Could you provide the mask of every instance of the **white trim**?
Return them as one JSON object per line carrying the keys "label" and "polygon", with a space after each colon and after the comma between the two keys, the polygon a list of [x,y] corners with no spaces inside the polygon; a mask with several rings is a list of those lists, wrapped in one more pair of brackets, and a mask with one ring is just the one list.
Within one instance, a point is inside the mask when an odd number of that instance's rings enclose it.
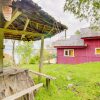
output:
{"label": "white trim", "polygon": [[95,48],[95,53],[96,55],[100,55],[100,53],[97,53],[96,50],[99,49],[100,49],[100,46],[99,48]]}
{"label": "white trim", "polygon": [[[74,49],[64,49],[64,56],[67,57],[75,57],[74,54]],[[73,50],[73,56],[70,56],[69,53],[70,50]],[[68,51],[68,55],[65,54],[66,51]]]}

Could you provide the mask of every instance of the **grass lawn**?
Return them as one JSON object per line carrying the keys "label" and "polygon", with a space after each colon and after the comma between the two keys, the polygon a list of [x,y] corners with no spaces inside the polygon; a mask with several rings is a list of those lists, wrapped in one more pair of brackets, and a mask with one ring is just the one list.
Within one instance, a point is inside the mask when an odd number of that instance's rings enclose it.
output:
{"label": "grass lawn", "polygon": [[[44,87],[39,90],[36,95],[36,100],[100,100],[100,63],[89,63],[87,64],[71,65],[57,65],[59,64],[44,65],[43,69],[43,73],[44,73],[48,74],[57,78],[56,80],[52,81],[51,80],[50,89],[48,90],[45,88]],[[38,70],[38,65],[23,65],[24,68],[28,68],[32,70]],[[68,88],[68,84],[73,84],[73,86]],[[45,83],[45,78],[42,78],[42,82]],[[37,84],[37,77],[35,77],[35,81]]]}

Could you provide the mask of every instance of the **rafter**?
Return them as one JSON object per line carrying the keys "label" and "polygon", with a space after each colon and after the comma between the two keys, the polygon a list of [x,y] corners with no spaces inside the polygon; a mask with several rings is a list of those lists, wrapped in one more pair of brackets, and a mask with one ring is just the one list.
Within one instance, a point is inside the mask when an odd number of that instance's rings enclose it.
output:
{"label": "rafter", "polygon": [[4,27],[4,28],[8,28],[11,23],[20,15],[23,13],[17,10],[15,14],[13,15],[11,20],[7,22],[6,23]]}
{"label": "rafter", "polygon": [[24,32],[26,30],[30,21],[31,20],[27,18],[26,21],[24,28]]}
{"label": "rafter", "polygon": [[0,32],[1,31],[5,33],[9,33],[13,35],[24,35],[22,34],[27,35],[32,35],[36,37],[39,37],[40,35],[40,37],[44,35],[39,33],[34,32],[30,32],[24,31],[14,30],[8,29],[0,28]]}

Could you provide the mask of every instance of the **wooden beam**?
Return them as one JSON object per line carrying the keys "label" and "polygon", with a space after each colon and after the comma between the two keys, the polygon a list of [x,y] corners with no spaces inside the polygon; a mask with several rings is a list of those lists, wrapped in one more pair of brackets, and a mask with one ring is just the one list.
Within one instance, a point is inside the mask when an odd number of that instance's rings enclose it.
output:
{"label": "wooden beam", "polygon": [[[2,31],[0,31],[0,69],[3,69],[3,43],[4,35]],[[4,72],[2,71],[4,70],[0,70],[0,73]]]}
{"label": "wooden beam", "polygon": [[67,33],[65,29],[65,41],[67,38]]}
{"label": "wooden beam", "polygon": [[40,23],[42,22],[31,21],[29,22],[36,24],[34,25],[38,24],[38,26],[44,26],[48,29],[52,29],[52,26],[49,26],[45,24]]}
{"label": "wooden beam", "polygon": [[45,28],[45,26],[44,24],[42,31],[43,32]]}
{"label": "wooden beam", "polygon": [[12,40],[12,60],[13,66],[15,66],[16,68],[15,57],[15,40]]}
{"label": "wooden beam", "polygon": [[30,70],[29,69],[30,72],[36,75],[45,77],[46,78],[53,80],[56,80],[56,78],[42,73],[37,72]]}
{"label": "wooden beam", "polygon": [[[0,68],[3,68],[3,43],[4,35],[4,31],[2,30],[0,30]],[[16,12],[12,17],[11,21],[6,22],[5,26],[4,27],[5,29],[9,27],[9,25],[22,13],[20,11],[16,11]],[[3,19],[4,18],[0,17],[0,23],[2,23]],[[1,27],[2,27],[2,26],[1,25]],[[2,71],[3,71],[3,70],[2,69]]]}
{"label": "wooden beam", "polygon": [[0,32],[1,31],[5,33],[9,33],[13,35],[24,35],[22,34],[27,35],[31,35],[35,37],[40,37],[38,36],[42,37],[40,36],[45,36],[45,35],[38,33],[30,32],[24,31],[14,30],[2,28],[0,28]]}
{"label": "wooden beam", "polygon": [[[0,73],[4,72],[3,71],[3,41],[4,35],[2,31],[0,31]],[[2,14],[0,13],[1,14],[0,17],[0,27],[3,27],[3,22],[4,22]]]}
{"label": "wooden beam", "polygon": [[49,32],[48,34],[49,34],[54,30],[54,26]]}
{"label": "wooden beam", "polygon": [[30,93],[39,88],[43,86],[43,83],[41,83],[39,84],[31,87],[27,89],[26,89],[14,94],[14,95],[4,98],[3,100],[15,100],[25,95]]}
{"label": "wooden beam", "polygon": [[37,22],[36,25],[37,30],[39,25]]}
{"label": "wooden beam", "polygon": [[42,73],[36,72],[29,70],[31,73],[37,75],[41,77],[42,76],[46,78],[46,84],[47,90],[49,88],[50,84],[50,80],[55,80],[56,78]]}
{"label": "wooden beam", "polygon": [[41,39],[41,45],[40,54],[40,58],[39,69],[40,74],[42,72],[43,60],[43,56],[44,44],[44,36],[42,36]]}
{"label": "wooden beam", "polygon": [[11,20],[7,22],[6,23],[4,27],[5,28],[9,27],[9,26],[18,16],[22,14],[23,13],[17,10],[15,14],[13,15]]}
{"label": "wooden beam", "polygon": [[26,30],[30,21],[31,20],[27,18],[24,28],[24,32]]}

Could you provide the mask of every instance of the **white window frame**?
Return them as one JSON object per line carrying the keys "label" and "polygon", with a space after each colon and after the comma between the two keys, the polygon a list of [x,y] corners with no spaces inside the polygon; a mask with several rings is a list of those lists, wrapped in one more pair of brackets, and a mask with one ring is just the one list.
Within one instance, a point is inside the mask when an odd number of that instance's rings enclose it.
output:
{"label": "white window frame", "polygon": [[96,55],[100,55],[100,53],[96,53],[96,50],[99,49],[100,49],[100,48],[95,48],[95,53]]}
{"label": "white window frame", "polygon": [[[74,53],[74,50],[74,49],[68,49],[64,49],[64,55],[65,57],[74,57],[74,55],[74,54],[73,55],[73,56],[70,56],[69,53],[70,50],[73,50],[73,53]],[[68,51],[68,55],[67,56],[65,52]]]}

